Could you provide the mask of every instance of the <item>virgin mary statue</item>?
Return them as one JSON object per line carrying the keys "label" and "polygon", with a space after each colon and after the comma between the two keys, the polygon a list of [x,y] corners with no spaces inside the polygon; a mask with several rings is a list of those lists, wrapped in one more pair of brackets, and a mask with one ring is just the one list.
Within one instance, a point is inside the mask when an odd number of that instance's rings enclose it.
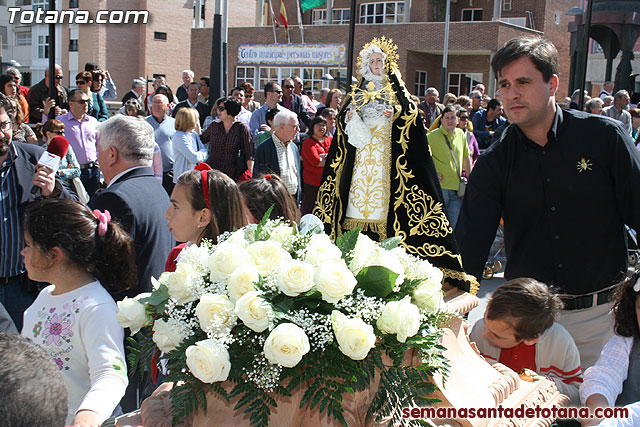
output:
{"label": "virgin mary statue", "polygon": [[401,238],[401,245],[410,253],[428,260],[443,271],[446,282],[475,294],[478,288],[478,280],[464,272],[452,228],[445,214],[442,194],[428,146],[425,130],[419,118],[417,105],[411,100],[397,66],[397,48],[389,38],[374,38],[359,54],[357,66],[360,76],[359,81],[346,96],[337,118],[337,132],[327,158],[322,182],[319,188],[314,214],[324,223],[326,231],[333,239],[356,227],[378,241],[397,236]]}

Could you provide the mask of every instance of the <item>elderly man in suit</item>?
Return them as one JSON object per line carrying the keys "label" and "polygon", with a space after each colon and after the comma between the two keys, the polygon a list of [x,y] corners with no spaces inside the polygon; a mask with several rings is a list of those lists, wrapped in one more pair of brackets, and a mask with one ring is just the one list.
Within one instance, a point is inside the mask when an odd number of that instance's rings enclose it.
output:
{"label": "elderly man in suit", "polygon": [[444,105],[438,102],[439,100],[439,94],[438,90],[432,87],[426,89],[424,101],[420,103],[419,108],[423,110],[425,114],[426,128],[429,129],[437,117],[441,115],[444,109]]}
{"label": "elderly man in suit", "polygon": [[[164,270],[164,265],[174,242],[167,225],[164,215],[170,204],[168,196],[160,182],[155,178],[151,167],[154,149],[154,131],[151,125],[144,120],[129,116],[117,115],[99,124],[98,159],[108,188],[91,200],[90,205],[91,209],[109,210],[113,219],[119,222],[134,240],[139,283],[137,287],[119,294],[112,295],[116,301],[122,300],[125,296],[132,297],[144,292],[151,292],[151,277],[158,277]],[[139,382],[137,376],[130,381],[125,395],[120,404],[126,413],[139,407],[145,388],[150,387],[148,381]]]}
{"label": "elderly man in suit", "polygon": [[173,240],[168,228],[164,215],[170,204],[167,194],[160,183],[154,176],[151,167],[154,148],[154,130],[146,121],[132,117],[117,115],[100,124],[99,129],[98,158],[107,186],[106,190],[95,197],[90,203],[92,209],[109,210],[113,218],[119,222],[132,237],[135,244],[139,283],[137,287],[121,295],[113,295],[114,299],[119,300],[126,296],[131,297],[151,290],[151,276],[157,277],[163,272],[166,259],[173,245]]}
{"label": "elderly man in suit", "polygon": [[273,129],[275,129],[270,138],[261,143],[256,150],[255,155],[255,161],[253,171],[253,175],[258,177],[261,175],[272,173],[281,177],[290,193],[299,202],[301,199],[302,189],[301,158],[297,145],[293,142],[299,129],[299,127],[297,115],[293,112],[285,109],[274,116],[273,123]]}

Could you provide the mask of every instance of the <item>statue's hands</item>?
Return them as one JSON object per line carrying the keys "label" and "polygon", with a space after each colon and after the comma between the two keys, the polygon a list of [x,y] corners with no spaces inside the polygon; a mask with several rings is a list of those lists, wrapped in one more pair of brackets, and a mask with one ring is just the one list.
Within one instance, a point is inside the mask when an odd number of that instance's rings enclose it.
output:
{"label": "statue's hands", "polygon": [[388,106],[383,112],[384,116],[388,118],[392,116],[393,112],[393,108],[392,106]]}
{"label": "statue's hands", "polygon": [[353,112],[351,110],[347,112],[347,120],[349,121],[351,120],[353,116]]}

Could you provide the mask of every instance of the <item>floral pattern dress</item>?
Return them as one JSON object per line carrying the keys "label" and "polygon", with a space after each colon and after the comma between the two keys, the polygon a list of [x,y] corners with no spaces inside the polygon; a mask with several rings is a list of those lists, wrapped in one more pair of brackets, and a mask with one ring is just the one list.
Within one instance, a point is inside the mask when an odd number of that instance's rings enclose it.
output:
{"label": "floral pattern dress", "polygon": [[42,290],[32,305],[25,311],[22,335],[43,349],[53,360],[62,372],[69,399],[69,409],[66,424],[71,425],[76,412],[80,409],[87,409],[97,412],[103,421],[110,416],[123,395],[128,383],[123,348],[124,332],[117,322],[117,306],[111,297],[98,280],[69,292],[61,294],[53,294],[56,286],[52,285]]}

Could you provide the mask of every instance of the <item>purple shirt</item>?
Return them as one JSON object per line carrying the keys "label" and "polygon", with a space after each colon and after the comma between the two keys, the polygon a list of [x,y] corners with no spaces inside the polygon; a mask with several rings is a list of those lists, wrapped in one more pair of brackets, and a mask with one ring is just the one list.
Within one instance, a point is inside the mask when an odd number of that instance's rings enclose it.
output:
{"label": "purple shirt", "polygon": [[65,124],[65,136],[69,142],[75,153],[78,161],[81,165],[97,161],[97,129],[98,121],[93,117],[85,114],[80,122],[76,117],[70,112],[55,118]]}

